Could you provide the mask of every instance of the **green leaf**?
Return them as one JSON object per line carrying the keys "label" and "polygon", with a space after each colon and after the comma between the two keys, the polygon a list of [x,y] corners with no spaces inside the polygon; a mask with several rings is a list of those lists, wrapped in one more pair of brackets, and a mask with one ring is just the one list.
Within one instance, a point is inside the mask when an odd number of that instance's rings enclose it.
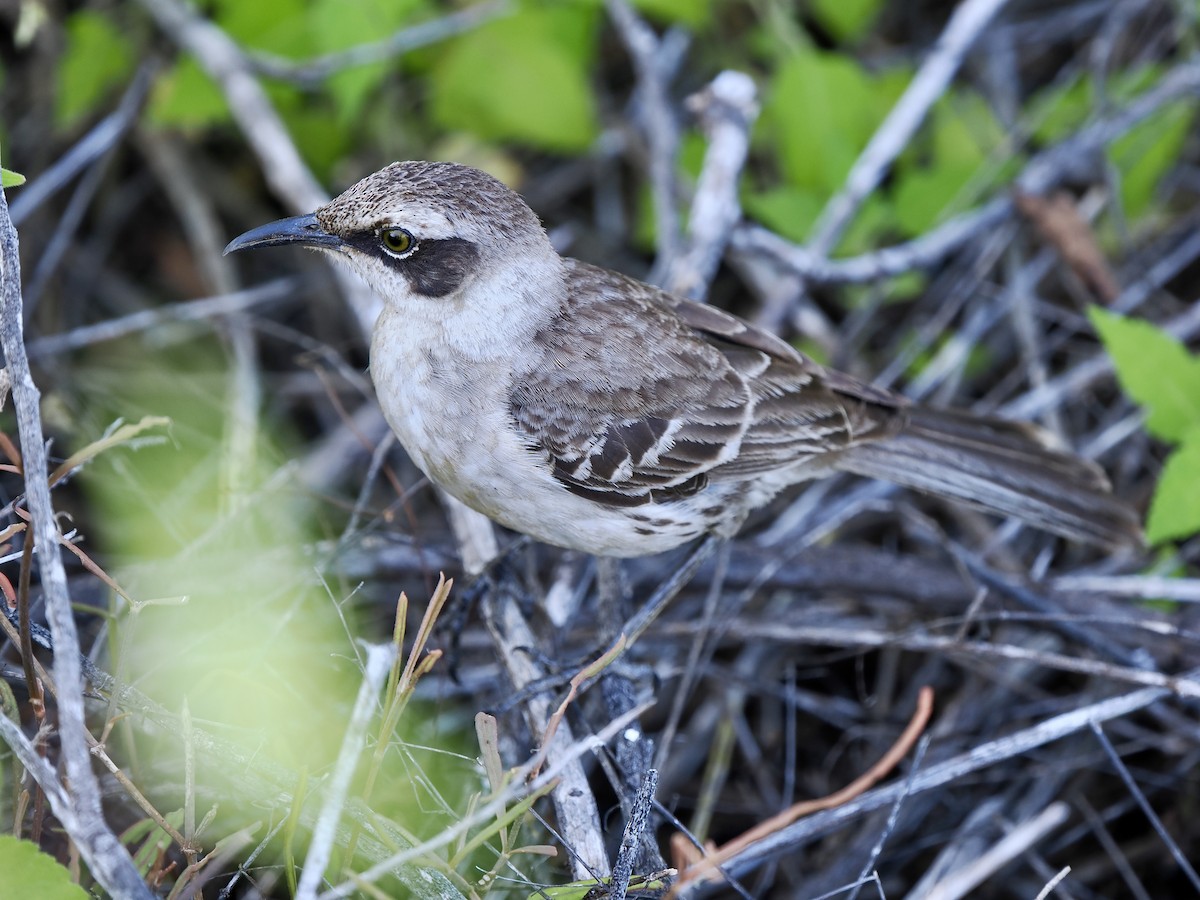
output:
{"label": "green leaf", "polygon": [[1062,140],[1100,113],[1101,108],[1124,104],[1151,86],[1162,76],[1161,66],[1145,65],[1135,68],[1113,72],[1104,82],[1103,96],[1097,96],[1095,79],[1086,74],[1064,84],[1054,85],[1035,94],[1026,104],[1027,118],[1032,136],[1037,143],[1046,144]]}
{"label": "green leaf", "polygon": [[200,129],[229,120],[229,112],[222,93],[191,56],[185,56],[176,63],[172,70],[157,81],[149,102],[148,121],[160,126]]}
{"label": "green leaf", "polygon": [[[873,78],[862,68],[847,57],[806,48],[795,54],[780,67],[767,90],[758,132],[773,148],[787,180],[795,186],[816,190],[827,196],[840,186],[853,163],[886,113],[891,97],[882,80]],[[894,87],[898,82],[888,80],[886,87]]]}
{"label": "green leaf", "polygon": [[21,185],[25,183],[26,179],[22,174],[0,167],[0,187],[5,189]]}
{"label": "green leaf", "polygon": [[1092,86],[1089,78],[1085,77],[1060,85],[1055,85],[1034,95],[1026,104],[1027,118],[1031,125],[1031,135],[1040,144],[1049,144],[1064,138],[1083,124],[1092,108]]}
{"label": "green leaf", "polygon": [[241,45],[251,49],[292,57],[306,56],[314,52],[306,11],[309,5],[303,0],[272,0],[268,2],[249,3],[244,0],[219,0],[213,13],[216,23]]}
{"label": "green leaf", "polygon": [[875,20],[882,7],[880,0],[811,0],[809,8],[814,18],[840,43],[855,42],[864,36]]}
{"label": "green leaf", "polygon": [[68,18],[66,25],[66,48],[58,69],[56,119],[58,126],[65,129],[92,112],[114,86],[127,80],[134,68],[135,53],[131,43],[106,14],[82,9]]}
{"label": "green leaf", "polygon": [[1159,182],[1172,166],[1178,163],[1183,145],[1191,130],[1195,115],[1194,103],[1189,100],[1176,103],[1166,107],[1144,121],[1117,140],[1109,147],[1108,156],[1121,174],[1120,195],[1125,215],[1132,220],[1138,219],[1151,209]]}
{"label": "green leaf", "polygon": [[588,69],[596,21],[595,10],[582,5],[564,5],[530,8],[489,23],[453,41],[432,70],[432,117],[442,128],[469,131],[486,140],[510,140],[541,149],[569,153],[584,152],[599,132],[595,104],[589,82]]}
{"label": "green leaf", "polygon": [[812,190],[789,186],[783,186],[747,194],[741,199],[747,214],[771,230],[792,241],[799,243],[805,240],[822,207],[822,197]]}
{"label": "green leaf", "polygon": [[[414,0],[356,0],[352,4],[341,0],[318,0],[309,6],[305,15],[311,54],[319,54],[337,51],[365,43],[372,43],[400,27],[422,5]],[[354,126],[365,104],[374,94],[380,83],[396,63],[389,61],[348,67],[332,74],[325,82],[325,87],[334,99],[340,127],[347,130]],[[243,1],[238,6],[260,6],[265,4],[248,4]]]}
{"label": "green leaf", "polygon": [[1097,307],[1090,307],[1089,316],[1116,368],[1120,384],[1128,395],[1147,410],[1146,428],[1153,435],[1166,441],[1178,441],[1200,423],[1200,358],[1191,355],[1181,343],[1159,328],[1143,320],[1126,318]]}
{"label": "green leaf", "polygon": [[633,6],[641,13],[654,20],[667,23],[678,23],[697,29],[707,24],[712,18],[711,0],[633,0]]}
{"label": "green leaf", "polygon": [[914,237],[927,231],[937,223],[946,209],[951,206],[971,181],[978,167],[971,164],[946,164],[926,168],[905,170],[898,177],[893,193],[895,219],[904,237]]}
{"label": "green leaf", "polygon": [[1007,136],[988,105],[978,94],[969,90],[956,90],[936,104],[920,134],[896,165],[891,197],[895,207],[896,222],[903,236],[912,237],[923,233],[955,211],[969,205],[1005,172],[996,149],[1006,147]]}
{"label": "green leaf", "polygon": [[88,894],[78,885],[72,881],[69,871],[50,856],[40,851],[36,844],[8,835],[0,835],[0,895],[0,900],[24,900],[35,897],[39,900],[88,900]]}
{"label": "green leaf", "polygon": [[1167,459],[1160,476],[1148,515],[1147,528],[1147,540],[1153,545],[1167,540],[1187,538],[1200,531],[1200,424],[1188,432],[1183,442]]}

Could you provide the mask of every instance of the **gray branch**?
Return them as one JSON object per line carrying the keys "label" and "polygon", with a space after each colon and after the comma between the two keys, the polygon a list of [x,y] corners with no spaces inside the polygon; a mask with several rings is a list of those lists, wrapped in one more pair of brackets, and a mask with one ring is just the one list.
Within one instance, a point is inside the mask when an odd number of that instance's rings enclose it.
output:
{"label": "gray branch", "polygon": [[7,201],[0,190],[0,340],[11,380],[32,530],[25,540],[37,539],[40,577],[55,647],[54,666],[62,757],[72,792],[64,795],[55,779],[47,783],[48,770],[40,767],[29,770],[50,797],[52,808],[79,849],[95,879],[115,898],[148,898],[152,896],[127,853],[104,820],[98,784],[92,770],[85,716],[79,646],[59,544],[59,534],[47,476],[48,464],[39,407],[40,394],[32,378],[24,344],[18,236],[9,216]]}

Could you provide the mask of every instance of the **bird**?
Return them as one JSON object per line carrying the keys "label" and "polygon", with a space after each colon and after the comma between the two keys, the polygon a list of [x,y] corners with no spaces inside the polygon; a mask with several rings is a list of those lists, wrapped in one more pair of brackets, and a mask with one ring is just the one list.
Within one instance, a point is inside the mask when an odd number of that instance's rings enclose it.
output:
{"label": "bird", "polygon": [[369,369],[384,416],[415,465],[449,494],[495,521],[546,544],[602,556],[629,558],[664,552],[703,536],[731,537],[751,514],[791,485],[843,472],[880,479],[1017,519],[1069,539],[1111,548],[1141,543],[1139,519],[1132,507],[1114,496],[1100,467],[1056,446],[1047,433],[1031,424],[925,405],[817,363],[771,332],[708,304],[692,302],[626,275],[558,254],[537,215],[519,194],[483,171],[451,162],[403,161],[370,174],[313,213],[270,222],[232,239],[224,253],[291,243],[324,252],[352,268],[384,301],[371,338]]}

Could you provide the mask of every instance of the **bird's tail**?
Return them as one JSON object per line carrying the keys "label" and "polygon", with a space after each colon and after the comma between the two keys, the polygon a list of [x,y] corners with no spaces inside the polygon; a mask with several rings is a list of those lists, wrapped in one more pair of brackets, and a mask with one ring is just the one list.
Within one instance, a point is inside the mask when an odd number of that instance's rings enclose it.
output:
{"label": "bird's tail", "polygon": [[1106,546],[1139,545],[1143,539],[1138,517],[1133,509],[1113,495],[1104,473],[1094,464],[1049,446],[1047,434],[1034,426],[916,406],[909,410],[909,423],[896,434],[875,442],[864,442],[847,450],[837,463],[840,469],[961,501],[986,510],[1014,516],[1034,526],[1071,538]]}

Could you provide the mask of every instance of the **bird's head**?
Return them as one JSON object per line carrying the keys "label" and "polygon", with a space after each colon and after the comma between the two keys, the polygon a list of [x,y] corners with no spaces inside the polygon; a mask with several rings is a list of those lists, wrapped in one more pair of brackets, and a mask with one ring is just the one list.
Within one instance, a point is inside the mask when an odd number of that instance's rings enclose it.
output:
{"label": "bird's head", "polygon": [[225,253],[263,246],[296,244],[333,253],[354,268],[386,301],[398,304],[452,298],[483,273],[499,273],[556,256],[539,221],[522,198],[489,174],[450,162],[398,161],[364,178],[312,214],[272,222],[242,234],[227,245]]}

